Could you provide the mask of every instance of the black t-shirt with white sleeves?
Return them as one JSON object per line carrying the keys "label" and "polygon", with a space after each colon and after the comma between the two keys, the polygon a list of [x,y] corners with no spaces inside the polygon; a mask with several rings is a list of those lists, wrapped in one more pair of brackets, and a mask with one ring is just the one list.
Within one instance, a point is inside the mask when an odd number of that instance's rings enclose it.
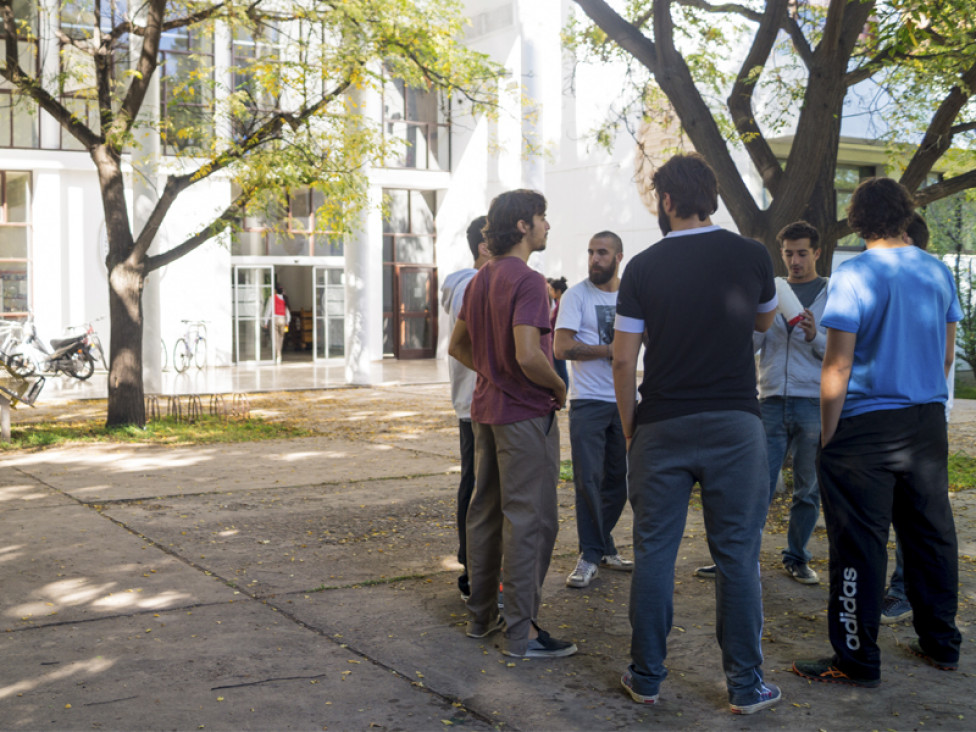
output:
{"label": "black t-shirt with white sleeves", "polygon": [[648,423],[701,412],[735,410],[759,414],[752,335],[757,312],[770,310],[776,302],[772,260],[766,248],[760,243],[714,226],[701,231],[675,232],[634,257],[624,271],[619,289],[617,315],[643,321],[645,338],[644,375],[640,388],[641,399],[637,412],[637,423]]}

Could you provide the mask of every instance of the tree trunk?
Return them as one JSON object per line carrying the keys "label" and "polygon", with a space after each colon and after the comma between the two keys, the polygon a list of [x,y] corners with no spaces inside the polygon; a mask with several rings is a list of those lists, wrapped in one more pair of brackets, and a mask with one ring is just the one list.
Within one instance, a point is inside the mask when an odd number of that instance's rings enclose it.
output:
{"label": "tree trunk", "polygon": [[110,334],[107,426],[135,425],[141,427],[145,425],[145,409],[142,364],[143,323],[142,298],[145,274],[145,258],[136,255],[127,208],[120,156],[106,145],[99,145],[92,150],[92,158],[96,165],[99,177],[109,249],[106,265],[109,273],[109,300]]}
{"label": "tree trunk", "polygon": [[109,274],[109,304],[111,328],[110,363],[108,386],[108,426],[130,425],[145,426],[145,407],[142,371],[142,352],[143,330],[142,297],[144,278],[140,270],[126,261],[113,267]]}

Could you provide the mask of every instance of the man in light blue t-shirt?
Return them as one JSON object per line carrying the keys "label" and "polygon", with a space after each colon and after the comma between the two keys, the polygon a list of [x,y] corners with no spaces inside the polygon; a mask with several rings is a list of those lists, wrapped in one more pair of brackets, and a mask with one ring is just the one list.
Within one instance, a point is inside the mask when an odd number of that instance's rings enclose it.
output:
{"label": "man in light blue t-shirt", "polygon": [[903,239],[915,209],[910,195],[903,186],[887,177],[862,181],[852,196],[847,221],[866,240],[867,250],[839,267],[830,280],[826,307],[821,321],[828,329],[821,381],[821,442],[818,475],[831,555],[828,630],[834,656],[794,662],[794,672],[813,680],[873,688],[881,683],[880,654],[877,639],[881,619],[889,526],[893,524],[904,549],[904,574],[918,639],[907,644],[907,650],[941,670],[957,669],[962,638],[955,623],[958,601],[958,549],[947,489],[946,375],[953,359],[956,322],[962,318],[951,273],[945,265]]}
{"label": "man in light blue t-shirt", "polygon": [[598,567],[628,571],[633,570],[633,562],[622,558],[617,551],[611,533],[621,514],[627,499],[626,468],[626,444],[616,404],[611,363],[617,295],[619,285],[618,268],[623,256],[622,240],[614,232],[602,231],[593,236],[588,245],[588,279],[568,289],[562,297],[555,327],[554,356],[570,361],[569,417],[575,492],[575,504],[580,553],[576,567],[567,579],[567,587],[584,588],[598,575]]}

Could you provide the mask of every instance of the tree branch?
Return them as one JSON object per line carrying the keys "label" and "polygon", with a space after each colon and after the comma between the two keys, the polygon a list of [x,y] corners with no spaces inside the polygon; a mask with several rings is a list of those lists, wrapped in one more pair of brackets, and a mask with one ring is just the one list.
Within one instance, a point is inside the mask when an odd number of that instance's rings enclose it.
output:
{"label": "tree branch", "polygon": [[189,253],[220,233],[230,225],[234,219],[238,217],[253,194],[253,189],[242,193],[211,222],[207,227],[166,252],[146,258],[145,272],[148,273],[163,267]]}
{"label": "tree branch", "polygon": [[933,115],[923,138],[901,177],[900,181],[911,191],[915,191],[930,172],[934,164],[951,147],[953,136],[953,123],[972,96],[972,90],[976,88],[976,62],[961,75],[958,84],[951,89]]}
{"label": "tree branch", "polygon": [[[226,7],[226,3],[218,3],[186,16],[163,22],[161,28],[162,32],[178,28],[186,27],[200,22],[218,17]],[[105,40],[112,44],[124,35],[128,35],[145,37],[149,31],[148,25],[141,25],[126,21],[115,26]]]}
{"label": "tree branch", "polygon": [[788,0],[771,0],[766,6],[753,38],[753,43],[739,71],[727,101],[733,122],[746,149],[764,184],[774,198],[777,194],[782,173],[780,164],[767,142],[756,122],[752,106],[753,96],[759,75],[756,71],[765,67],[776,40],[782,17],[786,15]]}
{"label": "tree branch", "polygon": [[964,123],[956,125],[950,128],[950,134],[955,135],[960,134],[969,131],[976,130],[976,121],[972,122]]}
{"label": "tree branch", "polygon": [[655,44],[635,27],[618,14],[603,0],[575,0],[589,18],[623,49],[635,57],[637,61],[654,74],[657,66]]}
{"label": "tree branch", "polygon": [[976,170],[971,170],[963,174],[944,180],[915,192],[913,196],[917,206],[924,206],[965,190],[976,188]]}
{"label": "tree branch", "polygon": [[[829,54],[834,52],[837,48],[844,25],[845,17],[845,10],[848,0],[829,0],[827,15],[822,37],[817,50],[823,49],[823,52]],[[860,3],[860,0],[852,0],[853,3]]]}
{"label": "tree branch", "polygon": [[121,103],[118,116],[127,133],[131,128],[142,106],[153,75],[157,69],[159,46],[167,0],[148,0],[146,7],[148,8],[145,26],[145,33],[139,58],[128,89]]}
{"label": "tree branch", "polygon": [[207,178],[237,162],[260,146],[278,137],[286,124],[293,130],[303,126],[330,102],[338,97],[348,89],[351,83],[348,79],[322,97],[313,105],[296,114],[280,112],[273,115],[238,145],[223,152],[214,159],[192,172],[176,176],[169,176],[161,195],[134,244],[134,251],[139,258],[147,253],[164,219],[177,196],[193,184]]}

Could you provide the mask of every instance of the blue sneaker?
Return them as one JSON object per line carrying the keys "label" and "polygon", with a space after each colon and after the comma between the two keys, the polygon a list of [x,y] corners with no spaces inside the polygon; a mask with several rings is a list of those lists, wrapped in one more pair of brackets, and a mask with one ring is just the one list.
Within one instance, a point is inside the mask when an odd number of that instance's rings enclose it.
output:
{"label": "blue sneaker", "polygon": [[777,686],[770,684],[762,684],[758,691],[758,700],[748,704],[730,703],[730,711],[734,714],[739,714],[746,715],[755,713],[770,707],[774,705],[781,700],[782,694],[780,690]]}

